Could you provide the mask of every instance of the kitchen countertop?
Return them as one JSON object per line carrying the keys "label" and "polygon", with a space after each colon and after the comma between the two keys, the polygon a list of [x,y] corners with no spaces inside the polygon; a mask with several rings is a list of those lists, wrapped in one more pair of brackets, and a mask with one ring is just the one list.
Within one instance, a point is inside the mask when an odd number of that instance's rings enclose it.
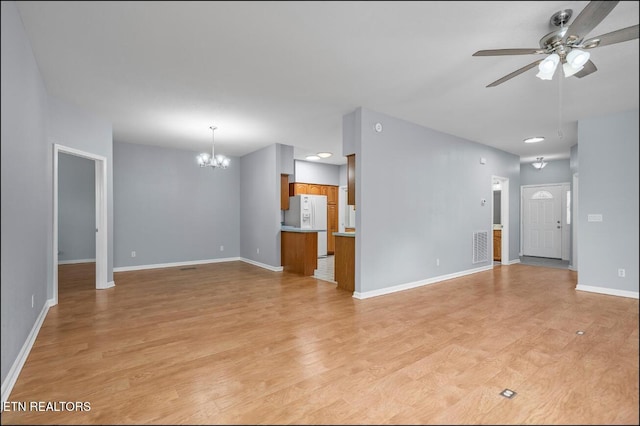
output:
{"label": "kitchen countertop", "polygon": [[290,226],[282,226],[280,231],[289,232],[307,233],[314,232],[324,232],[327,230],[325,229],[318,229],[302,228],[298,228]]}
{"label": "kitchen countertop", "polygon": [[355,237],[355,232],[334,232],[333,234],[334,236],[351,237]]}

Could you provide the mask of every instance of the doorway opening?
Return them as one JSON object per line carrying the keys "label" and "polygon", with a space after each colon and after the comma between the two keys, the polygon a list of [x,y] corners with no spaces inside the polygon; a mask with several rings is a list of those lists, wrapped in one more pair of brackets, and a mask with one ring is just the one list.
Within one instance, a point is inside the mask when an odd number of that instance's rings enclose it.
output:
{"label": "doorway opening", "polygon": [[95,246],[96,289],[106,289],[114,286],[114,282],[108,283],[107,278],[107,247],[108,243],[107,228],[107,194],[106,185],[107,181],[106,174],[107,166],[105,157],[60,145],[54,143],[53,192],[53,236],[52,253],[53,257],[52,290],[52,305],[58,304],[58,294],[59,228],[59,208],[58,204],[59,190],[59,154],[61,153],[93,160],[95,169]]}
{"label": "doorway opening", "polygon": [[501,176],[492,176],[492,197],[491,210],[492,222],[491,229],[493,230],[492,247],[494,265],[507,265],[510,263],[509,254],[509,179]]}

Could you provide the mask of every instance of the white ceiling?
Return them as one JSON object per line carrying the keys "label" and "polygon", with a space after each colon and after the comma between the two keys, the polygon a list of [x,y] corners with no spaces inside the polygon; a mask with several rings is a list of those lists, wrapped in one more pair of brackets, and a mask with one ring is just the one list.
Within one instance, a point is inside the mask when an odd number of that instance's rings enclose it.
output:
{"label": "white ceiling", "polygon": [[[115,141],[182,148],[197,151],[211,149],[211,125],[219,126],[215,134],[216,151],[238,157],[275,142],[295,146],[296,157],[327,150],[335,154],[328,162],[342,165],[342,117],[360,106],[520,155],[523,162],[542,156],[549,160],[569,157],[569,148],[577,142],[577,120],[639,107],[639,44],[637,39],[590,50],[592,59],[599,71],[581,79],[560,77],[559,69],[551,82],[536,78],[534,68],[498,86],[486,89],[488,84],[536,60],[542,55],[471,57],[478,49],[537,48],[541,37],[550,32],[549,19],[558,10],[571,8],[575,18],[588,1],[497,1],[467,2],[445,1],[273,2],[137,1],[17,1],[18,6],[49,94],[69,101],[112,121]],[[638,24],[639,1],[622,1],[588,36],[594,36]],[[525,145],[524,137],[545,135],[546,142]],[[560,119],[563,138],[557,136]]]}

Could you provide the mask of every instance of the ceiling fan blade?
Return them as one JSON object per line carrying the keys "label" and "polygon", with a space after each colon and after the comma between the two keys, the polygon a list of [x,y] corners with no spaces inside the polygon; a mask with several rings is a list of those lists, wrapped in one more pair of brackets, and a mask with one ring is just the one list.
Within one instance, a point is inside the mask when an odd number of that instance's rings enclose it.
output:
{"label": "ceiling fan blade", "polygon": [[546,52],[541,49],[537,48],[517,48],[513,49],[501,49],[485,50],[481,50],[476,52],[471,56],[491,56],[514,55],[541,54]]}
{"label": "ceiling fan blade", "polygon": [[639,38],[639,31],[640,25],[633,26],[621,29],[595,37],[590,38],[582,43],[585,48],[591,48],[609,45],[626,41]]}
{"label": "ceiling fan blade", "polygon": [[598,70],[594,63],[590,60],[584,65],[582,70],[574,74],[575,77],[581,78],[591,74]]}
{"label": "ceiling fan blade", "polygon": [[525,72],[526,71],[537,66],[542,60],[542,59],[536,61],[517,70],[495,81],[487,86],[485,87],[494,87],[505,82],[514,77]]}
{"label": "ceiling fan blade", "polygon": [[603,20],[613,9],[618,3],[618,1],[591,1],[579,14],[570,25],[563,39],[566,41],[577,40],[581,40]]}

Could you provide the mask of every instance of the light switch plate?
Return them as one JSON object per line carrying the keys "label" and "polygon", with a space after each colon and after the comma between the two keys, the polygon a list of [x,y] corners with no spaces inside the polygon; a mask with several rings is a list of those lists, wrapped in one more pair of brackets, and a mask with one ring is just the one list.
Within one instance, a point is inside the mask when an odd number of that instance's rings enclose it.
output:
{"label": "light switch plate", "polygon": [[587,216],[588,222],[602,222],[603,220],[603,215],[601,214],[588,214],[588,218]]}

